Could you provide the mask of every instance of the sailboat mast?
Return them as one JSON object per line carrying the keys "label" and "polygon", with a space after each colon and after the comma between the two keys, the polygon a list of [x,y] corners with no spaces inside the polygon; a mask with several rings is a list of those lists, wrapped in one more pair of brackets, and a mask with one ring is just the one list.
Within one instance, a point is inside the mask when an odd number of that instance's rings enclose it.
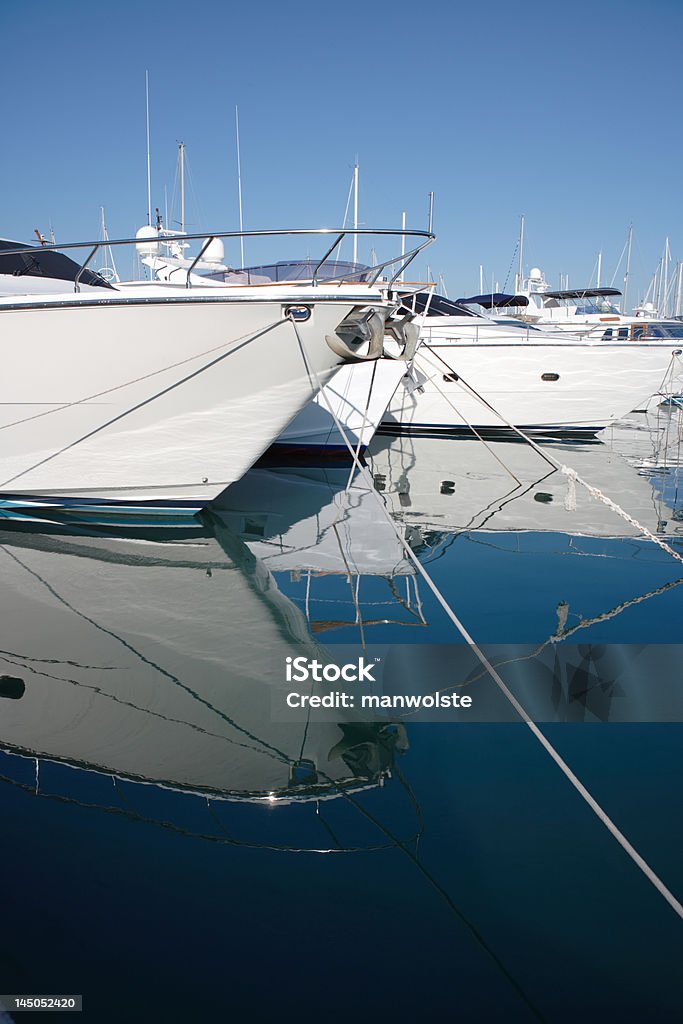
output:
{"label": "sailboat mast", "polygon": [[661,257],[657,267],[656,278],[655,301],[658,313],[661,313],[662,303],[662,291],[663,269],[664,258]]}
{"label": "sailboat mast", "polygon": [[150,125],[149,102],[149,73],[146,69],[145,76],[146,102],[146,133],[147,155],[147,225],[151,227],[151,167],[150,144]]}
{"label": "sailboat mast", "polygon": [[404,281],[404,271],[403,262],[405,255],[405,251],[406,239],[405,235],[406,221],[406,212],[405,209],[402,213],[402,225],[401,248],[401,259],[402,257],[400,280],[402,284]]}
{"label": "sailboat mast", "polygon": [[663,280],[662,291],[663,299],[661,312],[664,317],[667,313],[668,299],[668,274],[669,252],[669,239],[667,235],[665,245],[663,271]]}
{"label": "sailboat mast", "polygon": [[520,220],[520,229],[518,245],[518,268],[516,277],[515,290],[517,292],[521,290],[523,286],[523,254],[524,232],[524,215],[521,215]]}
{"label": "sailboat mast", "polygon": [[353,263],[357,264],[358,242],[358,238],[357,234],[358,226],[358,201],[359,197],[358,193],[359,189],[359,170],[358,161],[356,160],[354,167],[354,218],[353,225],[354,229],[353,246]]}
{"label": "sailboat mast", "polygon": [[244,239],[242,235],[243,229],[243,214],[242,193],[241,170],[241,161],[238,107],[236,104],[235,111],[236,135],[237,163],[238,185],[239,222],[240,234],[241,267],[244,267]]}
{"label": "sailboat mast", "polygon": [[625,315],[628,310],[628,305],[627,301],[630,272],[632,241],[632,222],[629,227],[627,250],[627,254],[626,267],[623,285],[623,311]]}
{"label": "sailboat mast", "polygon": [[597,259],[597,280],[596,287],[600,288],[601,280],[602,255],[602,251],[599,251]]}
{"label": "sailboat mast", "polygon": [[[103,248],[104,262],[104,270],[106,271],[110,269],[113,273],[113,279],[118,282],[119,278],[111,245]],[[105,208],[101,205],[101,217],[100,234],[102,242],[108,242],[108,235],[106,227],[105,214]],[[108,261],[111,261],[111,268],[108,265]]]}

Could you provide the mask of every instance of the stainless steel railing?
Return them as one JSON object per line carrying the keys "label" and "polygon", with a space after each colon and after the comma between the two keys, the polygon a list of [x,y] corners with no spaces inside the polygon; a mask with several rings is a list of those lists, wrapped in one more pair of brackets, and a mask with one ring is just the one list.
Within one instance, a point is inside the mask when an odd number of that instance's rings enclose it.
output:
{"label": "stainless steel railing", "polygon": [[[434,241],[436,235],[430,230],[353,228],[277,229],[250,231],[233,231],[191,234],[159,232],[158,237],[140,238],[111,239],[20,247],[2,250],[2,256],[51,251],[90,249],[89,255],[80,265],[74,280],[74,290],[79,292],[82,275],[100,249],[129,245],[165,245],[175,242],[202,241],[202,246],[187,271],[186,288],[192,287],[192,272],[214,239],[273,238],[288,236],[335,236],[335,240],[315,266],[310,280],[314,287],[319,283],[319,273],[326,262],[347,236],[384,236],[408,238],[421,240],[410,249],[397,256],[368,268],[368,283],[374,284],[385,269],[398,264],[398,268],[389,281],[391,287],[420,252]],[[325,278],[325,283],[339,283],[358,276],[358,268],[347,273]]]}

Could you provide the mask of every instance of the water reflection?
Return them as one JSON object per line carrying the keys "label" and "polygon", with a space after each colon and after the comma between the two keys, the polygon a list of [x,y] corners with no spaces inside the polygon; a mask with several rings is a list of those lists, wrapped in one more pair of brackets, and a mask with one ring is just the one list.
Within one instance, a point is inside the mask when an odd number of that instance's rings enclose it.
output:
{"label": "water reflection", "polygon": [[[367,459],[377,487],[384,492],[393,515],[418,531],[555,532],[571,536],[612,537],[640,536],[638,529],[579,485],[573,485],[557,467],[523,442],[483,442],[475,438],[446,441],[438,437],[375,437]],[[677,514],[678,490],[678,463],[670,464],[665,471],[670,485],[662,487],[656,470],[643,469],[642,440],[638,431],[622,429],[621,434],[612,433],[609,443],[545,443],[541,450],[576,471],[580,477],[620,504],[633,517],[653,532],[683,537]]]}
{"label": "water reflection", "polygon": [[[405,729],[393,720],[361,723],[342,711],[334,722],[311,712],[304,723],[278,721],[271,711],[286,689],[283,668],[287,656],[329,657],[324,641],[411,643],[415,638],[434,643],[456,640],[401,542],[401,535],[430,570],[443,560],[461,575],[442,585],[449,600],[461,600],[464,570],[469,620],[481,640],[479,616],[489,629],[486,641],[508,640],[504,628],[520,623],[547,638],[538,651],[656,599],[679,585],[681,572],[664,581],[628,577],[629,592],[614,565],[632,566],[640,559],[672,575],[667,559],[614,511],[580,491],[568,495],[568,480],[525,445],[431,438],[379,438],[368,453],[372,479],[400,533],[380,515],[375,492],[346,466],[322,469],[282,467],[254,469],[190,527],[154,531],[133,525],[88,524],[84,518],[7,523],[0,536],[4,590],[0,657],[1,741],[8,750],[226,800],[270,803],[316,801],[378,785],[391,776],[396,754],[409,748]],[[653,530],[666,521],[667,536],[675,540],[681,529],[671,491],[643,472],[634,453],[613,434],[608,444],[548,446]],[[523,677],[529,710],[540,719],[610,718],[623,688],[598,680],[580,687],[574,668],[559,685],[557,675],[541,686]],[[548,566],[559,557],[572,590],[551,603],[533,576],[539,554]],[[597,613],[574,596],[594,589],[586,565],[597,558],[608,582]],[[495,600],[509,588],[520,596],[531,578],[533,601],[496,611]],[[481,697],[481,718],[502,720],[496,699],[487,710]],[[567,556],[582,567],[579,573],[566,574]],[[517,556],[513,577],[504,565],[512,552]],[[634,704],[642,716],[648,702]]]}
{"label": "water reflection", "polygon": [[[362,724],[340,710],[337,721],[318,721],[312,712],[302,724],[274,721],[271,709],[275,689],[283,690],[285,657],[323,655],[306,615],[280,589],[265,560],[252,551],[232,526],[239,525],[243,535],[252,536],[254,521],[263,525],[256,547],[305,571],[321,565],[333,573],[335,560],[321,515],[320,487],[306,487],[286,513],[278,474],[267,477],[266,488],[275,503],[256,501],[264,481],[257,472],[248,512],[240,512],[244,488],[235,493],[235,507],[213,512],[189,535],[123,536],[105,528],[91,529],[71,524],[60,529],[16,524],[0,532],[0,557],[4,587],[0,650],[0,742],[6,751],[35,758],[37,764],[62,763],[98,772],[114,780],[144,783],[224,801],[275,805],[323,801],[380,785],[391,776],[395,755],[408,749],[404,730],[389,723]],[[307,523],[315,527],[307,546],[300,529]],[[377,563],[382,553],[367,546],[368,557]],[[338,571],[346,572],[346,561],[337,553]]]}
{"label": "water reflection", "polygon": [[[9,909],[3,955],[30,948],[30,965],[11,964],[24,987],[46,977],[44,992],[68,977],[99,994],[98,1019],[123,1019],[127,1008],[103,1009],[120,949],[141,973],[128,982],[146,1019],[177,1016],[177,992],[166,996],[169,968],[184,978],[217,977],[232,964],[231,993],[251,1011],[258,991],[264,1019],[281,1009],[281,994],[304,964],[316,1007],[329,1006],[330,968],[367,936],[368,906],[375,922],[407,921],[403,942],[379,942],[335,994],[345,1017],[374,1000],[373,1013],[387,1010],[378,974],[397,987],[412,978],[403,998],[411,1020],[441,1016],[456,982],[465,1017],[505,1015],[507,1020],[573,1020],[594,997],[593,966],[599,962],[605,1014],[628,1004],[649,1008],[651,991],[672,1007],[668,911],[642,880],[632,877],[592,816],[583,814],[562,778],[522,730],[489,723],[454,729],[447,720],[426,726],[393,712],[364,722],[352,711],[287,720],[272,711],[285,689],[284,658],[300,653],[325,660],[344,644],[384,645],[406,680],[421,675],[452,688],[454,630],[402,544],[405,540],[479,641],[528,643],[546,667],[532,679],[525,652],[498,653],[498,669],[543,721],[599,722],[656,719],[663,688],[627,684],[624,651],[595,648],[596,642],[635,643],[677,640],[681,610],[681,566],[604,506],[594,507],[577,488],[574,510],[565,479],[519,445],[481,447],[454,440],[416,441],[381,439],[369,455],[372,477],[400,534],[379,515],[376,494],[346,467],[319,470],[280,466],[254,470],[193,525],[154,531],[140,523],[89,524],[84,520],[7,522],[0,533],[3,588],[0,626],[0,793],[8,825],[6,878],[30,877]],[[676,819],[670,788],[653,785],[676,763],[667,730],[613,727],[554,730],[564,755],[660,866],[668,882],[676,882],[667,825]],[[666,540],[678,543],[675,493],[646,461],[651,434],[633,428],[601,445],[566,447],[566,460],[652,528],[666,520]],[[495,723],[508,719],[477,661],[470,653],[461,671],[462,690],[480,694],[481,717]],[[567,935],[581,981],[568,993],[548,933],[568,919]],[[40,936],[25,905],[58,907],[63,943]],[[203,985],[201,1019],[224,1014],[223,994]],[[637,938],[643,929],[659,938],[643,958]],[[93,906],[107,925],[91,943]],[[637,991],[622,995],[625,962]],[[632,731],[638,730],[639,758],[633,758]],[[655,841],[664,820],[668,837]]]}

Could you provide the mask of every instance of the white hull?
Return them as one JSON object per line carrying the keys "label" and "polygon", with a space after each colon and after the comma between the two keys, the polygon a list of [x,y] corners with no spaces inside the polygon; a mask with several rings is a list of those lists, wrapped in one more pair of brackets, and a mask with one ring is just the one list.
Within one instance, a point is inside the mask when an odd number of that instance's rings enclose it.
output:
{"label": "white hull", "polygon": [[[275,447],[291,449],[348,449],[345,437],[354,449],[364,449],[371,441],[406,370],[405,361],[385,359],[374,363],[361,363],[345,366],[338,370],[330,382],[295,418],[275,443]],[[337,426],[337,422],[342,426],[343,435]]]}
{"label": "white hull", "polygon": [[241,477],[342,362],[325,341],[351,309],[379,296],[304,294],[300,289],[296,301],[308,301],[314,309],[309,321],[296,325],[302,346],[291,321],[282,322],[284,305],[292,301],[292,291],[237,298],[166,290],[152,287],[98,301],[70,296],[62,302],[0,304],[0,326],[5,354],[0,389],[0,501],[25,501],[36,498],[203,504],[217,496],[229,483]]}
{"label": "white hull", "polygon": [[[664,385],[672,364],[672,342],[601,343],[572,340],[541,341],[485,340],[475,342],[439,340],[432,331],[432,340],[421,345],[415,360],[420,388],[399,386],[382,423],[388,429],[424,433],[455,433],[471,427],[506,431],[508,424],[538,433],[595,433],[645,403]],[[467,384],[493,408],[489,407],[466,388]]]}

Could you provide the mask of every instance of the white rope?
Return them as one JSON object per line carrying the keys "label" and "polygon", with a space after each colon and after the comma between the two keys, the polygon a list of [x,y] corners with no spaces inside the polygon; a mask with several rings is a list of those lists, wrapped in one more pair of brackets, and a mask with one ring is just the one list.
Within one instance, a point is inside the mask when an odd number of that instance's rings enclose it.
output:
{"label": "white rope", "polygon": [[[373,364],[372,373],[367,395],[367,398],[360,430],[358,436],[358,442],[354,457],[354,464],[359,459],[361,451],[363,447],[363,439],[368,420],[369,409],[375,380],[377,365],[377,359]],[[352,483],[352,479],[355,468],[355,464],[350,472],[345,491],[349,491]]]}
{"label": "white rope", "polygon": [[558,462],[558,466],[562,474],[566,476],[571,487],[578,481],[587,491],[590,495],[602,503],[631,525],[650,541],[659,547],[676,560],[683,563],[683,556],[627,512],[617,503],[604,494],[600,489],[590,484],[579,476],[574,469]]}
{"label": "white rope", "polygon": [[576,480],[575,474],[570,476],[568,472],[567,490],[564,503],[565,510],[569,512],[575,512],[577,508],[576,488],[575,484]]}
{"label": "white rope", "polygon": [[[386,519],[406,553],[447,615],[524,723],[607,830],[679,917],[683,920],[683,906],[630,842],[591,794],[552,745],[506,685],[497,671],[476,643],[400,532],[387,510],[383,500],[372,484],[372,479],[366,467],[362,465],[333,409],[332,404],[323,389],[315,369],[311,367],[296,323],[291,320],[308,370],[315,377],[337,427],[359,471],[371,488]],[[538,447],[531,441],[533,447]]]}

